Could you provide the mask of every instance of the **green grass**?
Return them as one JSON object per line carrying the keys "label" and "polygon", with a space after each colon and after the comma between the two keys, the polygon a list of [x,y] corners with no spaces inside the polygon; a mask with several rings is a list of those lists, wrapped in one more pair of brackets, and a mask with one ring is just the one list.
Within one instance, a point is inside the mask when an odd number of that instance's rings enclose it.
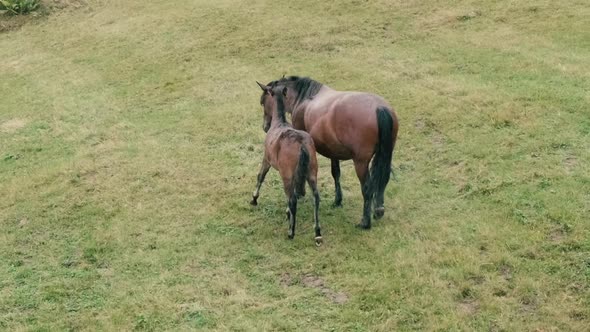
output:
{"label": "green grass", "polygon": [[[85,7],[56,13],[0,37],[0,330],[288,330],[385,331],[399,330],[584,331],[590,324],[590,35],[590,10],[585,1],[523,3],[507,1],[310,1],[100,1],[88,1]],[[310,197],[301,202],[296,240],[288,242],[282,189],[277,172],[270,171],[256,209],[248,205],[262,155],[262,112],[255,80],[267,82],[285,73],[310,76],[337,89],[370,91],[383,95],[396,107],[402,123],[395,157],[396,179],[386,191],[386,217],[366,233],[353,227],[360,219],[362,200],[351,162],[343,162],[344,208],[332,209],[333,187],[328,160],[320,158],[321,220],[325,245],[314,247]],[[336,293],[345,294],[345,304],[332,301]]]}
{"label": "green grass", "polygon": [[38,9],[40,5],[40,0],[0,0],[0,14],[17,15],[24,15],[34,11]]}

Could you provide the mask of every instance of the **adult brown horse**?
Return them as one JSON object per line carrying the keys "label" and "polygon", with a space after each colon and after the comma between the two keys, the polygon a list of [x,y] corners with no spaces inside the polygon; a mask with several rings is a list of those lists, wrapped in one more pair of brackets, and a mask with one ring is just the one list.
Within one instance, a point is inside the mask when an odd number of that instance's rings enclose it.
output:
{"label": "adult brown horse", "polygon": [[[356,173],[360,182],[364,201],[363,216],[359,227],[366,229],[371,228],[371,205],[374,199],[375,205],[374,215],[377,219],[384,215],[384,192],[390,178],[392,158],[399,126],[397,115],[392,108],[382,97],[372,94],[360,92],[338,91],[307,77],[290,76],[271,82],[266,86],[260,86],[264,90],[276,87],[286,87],[285,110],[292,115],[293,127],[310,133],[319,154],[331,159],[331,169],[335,184],[335,206],[341,206],[342,194],[340,184],[340,160],[353,160]],[[260,103],[266,108],[265,100],[264,92]]]}
{"label": "adult brown horse", "polygon": [[251,204],[256,206],[262,184],[271,166],[278,170],[283,181],[284,189],[288,201],[287,216],[290,223],[288,235],[289,239],[293,239],[295,232],[297,205],[298,198],[305,195],[305,186],[306,180],[312,189],[314,202],[315,240],[317,245],[321,245],[322,239],[319,222],[319,193],[317,189],[317,173],[318,167],[314,143],[309,134],[304,131],[294,129],[286,120],[284,99],[287,94],[287,87],[272,89],[259,84],[265,90],[263,102],[265,106],[264,113],[264,130],[267,134],[265,141],[265,151],[260,170],[258,174],[256,188],[252,196]]}

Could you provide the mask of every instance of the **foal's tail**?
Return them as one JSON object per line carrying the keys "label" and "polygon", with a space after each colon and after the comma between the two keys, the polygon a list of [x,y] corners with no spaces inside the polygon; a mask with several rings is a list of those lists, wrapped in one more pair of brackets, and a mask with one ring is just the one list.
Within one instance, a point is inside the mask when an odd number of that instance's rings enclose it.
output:
{"label": "foal's tail", "polygon": [[305,185],[309,170],[310,155],[304,144],[302,144],[300,149],[300,153],[298,163],[295,172],[293,176],[293,181],[294,193],[297,198],[305,196]]}
{"label": "foal's tail", "polygon": [[390,179],[390,175],[392,170],[391,163],[394,145],[394,120],[389,110],[385,107],[377,107],[377,114],[378,136],[378,141],[376,146],[375,153],[371,167],[371,183],[375,192],[382,192],[385,188]]}

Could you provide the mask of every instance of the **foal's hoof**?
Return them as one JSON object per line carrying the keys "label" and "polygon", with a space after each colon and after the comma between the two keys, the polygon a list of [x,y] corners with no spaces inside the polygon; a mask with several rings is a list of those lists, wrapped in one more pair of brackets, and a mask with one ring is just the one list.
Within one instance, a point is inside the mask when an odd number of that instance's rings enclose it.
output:
{"label": "foal's hoof", "polygon": [[333,208],[338,208],[342,207],[342,203],[341,201],[339,202],[333,202],[332,205]]}
{"label": "foal's hoof", "polygon": [[250,201],[251,206],[252,205],[253,206],[257,206],[257,200],[253,199]]}
{"label": "foal's hoof", "polygon": [[358,224],[357,223],[356,227],[362,229],[367,230],[371,228],[371,224],[367,223],[364,223],[362,222]]}
{"label": "foal's hoof", "polygon": [[384,216],[385,209],[383,208],[385,207],[377,207],[379,208],[375,208],[374,212],[374,216],[377,220],[378,219]]}
{"label": "foal's hoof", "polygon": [[288,234],[288,238],[289,240],[293,240],[294,238],[294,234]]}
{"label": "foal's hoof", "polygon": [[315,238],[315,242],[316,246],[319,246],[317,247],[321,246],[322,242],[323,244],[323,240],[322,236],[316,236]]}

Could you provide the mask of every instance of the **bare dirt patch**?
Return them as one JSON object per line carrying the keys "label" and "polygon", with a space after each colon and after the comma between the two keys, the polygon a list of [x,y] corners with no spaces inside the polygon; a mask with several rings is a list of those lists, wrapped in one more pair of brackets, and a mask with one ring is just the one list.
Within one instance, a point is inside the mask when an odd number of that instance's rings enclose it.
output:
{"label": "bare dirt patch", "polygon": [[303,277],[301,281],[306,286],[311,288],[315,288],[319,290],[328,298],[333,302],[337,304],[342,304],[348,302],[348,295],[342,292],[337,292],[333,290],[326,286],[324,280],[319,277],[308,274]]}
{"label": "bare dirt patch", "polygon": [[462,8],[464,9],[446,10],[439,10],[427,15],[425,15],[417,20],[418,25],[425,29],[430,30],[435,30],[450,26],[452,27],[463,22],[469,21],[478,17],[482,15],[481,11],[476,9],[472,9]]}
{"label": "bare dirt patch", "polygon": [[4,15],[0,14],[0,33],[9,31],[14,30],[20,27],[32,18],[29,16],[9,16],[5,14]]}
{"label": "bare dirt patch", "polygon": [[0,132],[11,133],[13,133],[24,127],[27,123],[28,122],[22,119],[12,119],[0,124]]}
{"label": "bare dirt patch", "polygon": [[[325,282],[321,277],[315,276],[311,274],[306,274],[301,278],[300,283],[304,286],[309,288],[313,288],[319,290],[322,294],[333,302],[337,304],[344,304],[349,300],[349,296],[343,292],[339,292],[335,291],[327,286]],[[297,282],[296,278],[295,278],[288,273],[281,273],[279,280],[281,286],[285,287],[294,286]]]}
{"label": "bare dirt patch", "polygon": [[428,119],[419,119],[415,121],[414,125],[417,130],[423,134],[430,136],[431,141],[434,147],[437,148],[444,146],[445,142],[445,137],[440,131],[437,127],[435,123]]}
{"label": "bare dirt patch", "polygon": [[567,172],[570,173],[574,170],[578,162],[577,163],[577,159],[575,156],[569,155],[563,160],[563,164]]}
{"label": "bare dirt patch", "polygon": [[308,287],[315,288],[320,288],[324,287],[324,280],[319,277],[311,275],[305,275],[301,280],[304,285]]}
{"label": "bare dirt patch", "polygon": [[513,275],[511,267],[505,264],[502,264],[499,269],[500,272],[503,277],[506,281],[508,281],[512,280],[513,276]]}
{"label": "bare dirt patch", "polygon": [[565,238],[565,234],[562,228],[555,228],[549,233],[548,237],[550,241],[555,242],[560,242]]}
{"label": "bare dirt patch", "polygon": [[86,1],[82,0],[44,0],[43,5],[51,11],[54,10],[60,10],[68,8],[77,9],[87,5]]}
{"label": "bare dirt patch", "polygon": [[29,220],[25,217],[21,219],[18,223],[20,227],[23,227],[27,225],[28,223],[29,225]]}
{"label": "bare dirt patch", "polygon": [[294,283],[294,281],[290,274],[286,273],[282,273],[280,277],[280,284],[283,286],[292,286]]}
{"label": "bare dirt patch", "polygon": [[431,136],[431,141],[434,147],[439,148],[444,146],[445,144],[445,138],[442,134],[438,132],[434,132]]}
{"label": "bare dirt patch", "polygon": [[461,313],[468,315],[472,315],[476,313],[479,309],[479,305],[477,301],[472,300],[466,301],[468,300],[464,301],[463,301],[458,304],[458,307]]}

